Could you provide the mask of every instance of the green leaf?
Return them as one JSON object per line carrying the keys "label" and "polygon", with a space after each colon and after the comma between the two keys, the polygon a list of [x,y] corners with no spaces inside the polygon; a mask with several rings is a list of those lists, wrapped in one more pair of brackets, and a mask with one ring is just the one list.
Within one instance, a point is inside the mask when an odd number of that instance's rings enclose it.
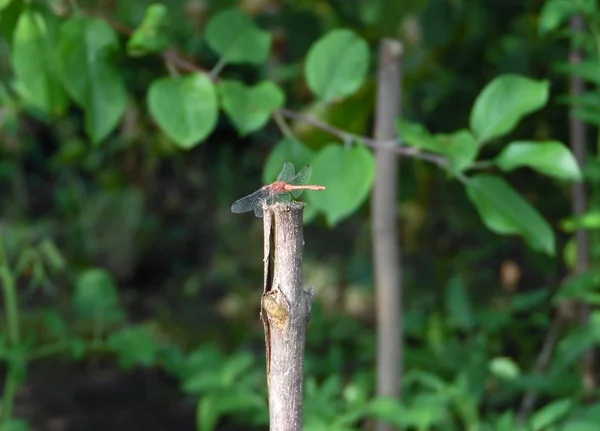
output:
{"label": "green leaf", "polygon": [[223,108],[232,120],[238,131],[243,136],[260,129],[268,122],[272,113],[284,104],[285,97],[283,93],[275,83],[269,81],[265,81],[252,87],[247,86],[238,81],[221,81],[219,84],[219,92]]}
{"label": "green leaf", "polygon": [[12,62],[17,80],[16,87],[22,98],[29,104],[48,115],[59,116],[65,112],[68,102],[68,98],[60,79],[55,47],[56,39],[56,33],[43,15],[26,8],[20,15],[13,33]]}
{"label": "green leaf", "polygon": [[244,63],[259,64],[264,62],[267,58],[271,48],[272,38],[270,32],[259,29],[249,16],[239,9],[233,8],[222,11],[211,18],[206,27],[206,40],[210,47],[222,57],[221,61],[232,64]]}
{"label": "green leaf", "polygon": [[267,405],[263,397],[249,390],[235,390],[231,387],[230,390],[205,396],[200,400],[197,406],[196,419],[196,424],[199,430],[208,431],[215,429],[219,418],[222,416],[229,414],[233,416],[242,415],[249,412],[264,413],[267,409]]}
{"label": "green leaf", "polygon": [[369,64],[369,50],[366,42],[350,30],[341,29],[331,31],[315,43],[308,52],[305,69],[306,76],[308,85],[312,92],[323,101],[329,101],[351,95],[362,85],[365,79]]}
{"label": "green leaf", "polygon": [[470,167],[477,157],[479,148],[475,139],[469,130],[460,130],[451,134],[443,134],[435,135],[441,149],[441,153],[447,156],[449,163],[451,172],[461,172]]}
{"label": "green leaf", "polygon": [[469,130],[460,130],[451,134],[444,134],[432,135],[420,124],[399,119],[397,125],[398,134],[402,141],[411,146],[427,151],[447,156],[450,169],[454,172],[461,172],[470,166],[477,157],[479,150],[477,142]]}
{"label": "green leaf", "polygon": [[560,431],[594,431],[597,429],[597,425],[600,421],[600,406],[598,403],[594,403],[589,406],[579,406],[573,410],[573,412],[569,415],[568,422],[564,424]]}
{"label": "green leaf", "polygon": [[194,74],[181,78],[164,78],[153,82],[148,93],[148,104],[152,115],[161,129],[183,149],[191,149],[205,139],[215,128],[218,117],[217,95],[214,85],[207,75],[200,74]]}
{"label": "green leaf", "polygon": [[407,121],[403,119],[399,119],[397,122],[397,131],[398,135],[402,140],[405,143],[413,147],[432,152],[438,153],[442,152],[439,141],[432,135],[429,132],[423,125]]}
{"label": "green leaf", "polygon": [[549,81],[537,81],[523,76],[507,74],[492,80],[482,91],[477,98],[471,112],[470,119],[470,127],[480,144],[504,135],[512,131],[524,116],[542,107],[547,103],[549,90]]}
{"label": "green leaf", "polygon": [[553,256],[555,252],[555,239],[553,231],[548,224],[531,204],[530,204],[507,183],[503,179],[488,175],[478,175],[468,180],[467,187],[467,192],[470,199],[477,209],[484,224],[491,230],[497,233],[507,235],[514,234],[522,236],[533,250],[544,252],[549,255]]}
{"label": "green leaf", "polygon": [[73,298],[74,306],[77,311],[84,316],[95,319],[99,318],[104,320],[111,319],[119,319],[123,316],[120,309],[116,283],[110,273],[102,269],[91,269],[82,273],[76,280],[75,291]]}
{"label": "green leaf", "polygon": [[196,410],[196,426],[198,430],[207,431],[213,431],[216,427],[220,414],[218,407],[218,399],[217,401],[218,394],[202,397],[198,402]]}
{"label": "green leaf", "polygon": [[43,313],[43,318],[45,326],[53,335],[59,339],[65,338],[68,333],[68,327],[66,322],[64,318],[57,312],[53,310],[51,311],[49,310]]}
{"label": "green leaf", "polygon": [[69,352],[72,358],[76,360],[81,360],[85,356],[87,349],[87,345],[85,341],[81,339],[73,338],[68,339],[69,348]]}
{"label": "green leaf", "polygon": [[222,371],[225,381],[229,384],[239,384],[241,377],[248,374],[251,370],[251,368],[254,364],[254,356],[247,352],[241,352],[230,357],[224,365]]}
{"label": "green leaf", "polygon": [[576,238],[572,235],[567,241],[564,247],[563,252],[563,259],[567,267],[572,271],[576,269],[578,263],[577,260],[577,247]]}
{"label": "green leaf", "polygon": [[130,368],[134,366],[139,365],[146,367],[150,367],[154,365],[156,361],[158,349],[157,342],[149,329],[143,326],[132,326],[115,333],[111,333],[107,341],[107,347],[117,355],[120,365],[125,368]]}
{"label": "green leaf", "polygon": [[582,356],[590,349],[591,349],[600,342],[600,313],[594,310],[590,315],[588,322],[586,326],[580,326],[570,330],[560,341],[557,347],[555,357],[552,363],[553,372],[558,373],[565,373],[567,369],[580,360]]}
{"label": "green leaf", "polygon": [[600,111],[596,108],[577,108],[572,111],[572,115],[576,118],[588,124],[592,125],[596,127],[600,127]]}
{"label": "green leaf", "polygon": [[544,306],[547,300],[550,295],[550,291],[547,289],[540,289],[531,291],[518,293],[511,296],[511,300],[509,304],[509,310],[515,313],[531,312],[536,308]]}
{"label": "green leaf", "polygon": [[517,426],[517,422],[515,419],[515,413],[512,411],[506,411],[496,420],[495,424],[494,431],[522,431],[522,429]]}
{"label": "green leaf", "polygon": [[467,330],[473,328],[473,311],[472,306],[464,279],[459,275],[455,275],[450,280],[445,290],[445,298],[446,310],[450,319],[461,329]]}
{"label": "green leaf", "polygon": [[575,181],[580,181],[582,178],[582,173],[574,156],[568,148],[560,142],[556,141],[545,141],[541,142],[525,141],[516,141],[509,144],[499,155],[496,159],[497,164],[503,171],[510,171],[522,166],[527,166],[541,173],[560,179]]}
{"label": "green leaf", "polygon": [[491,360],[489,364],[489,368],[492,374],[498,377],[506,380],[510,380],[514,379],[520,375],[520,370],[518,365],[512,358],[506,357],[496,357]]}
{"label": "green leaf", "polygon": [[556,29],[571,17],[579,12],[579,8],[576,1],[570,0],[546,0],[543,5],[539,18],[538,27],[538,31],[540,35],[546,34]]}
{"label": "green leaf", "polygon": [[0,10],[1,10],[7,7],[13,0],[0,0]]}
{"label": "green leaf", "polygon": [[196,374],[184,379],[182,385],[182,390],[187,393],[198,394],[202,394],[225,388],[225,383],[223,377],[220,373],[207,373],[201,370]]}
{"label": "green leaf", "polygon": [[[300,170],[302,166],[309,164],[314,156],[314,152],[297,139],[293,138],[285,138],[275,145],[267,158],[263,172],[263,180],[264,184],[269,184],[275,181],[284,164],[289,161],[296,167],[296,171]],[[305,213],[306,216],[306,208]]]}
{"label": "green leaf", "polygon": [[560,431],[596,431],[598,428],[598,419],[592,419],[588,420],[582,419],[574,419],[569,421],[560,427]]}
{"label": "green leaf", "polygon": [[64,270],[66,266],[65,260],[63,256],[56,246],[56,244],[50,239],[46,237],[39,246],[39,250],[40,254],[44,259],[45,263],[53,270],[57,271]]}
{"label": "green leaf", "polygon": [[600,84],[600,60],[593,58],[595,59],[589,59],[576,63],[565,62],[556,64],[554,68],[557,72],[561,72],[566,74],[580,77],[591,83]]}
{"label": "green leaf", "polygon": [[569,301],[575,299],[591,304],[600,305],[600,294],[598,290],[600,286],[600,273],[597,269],[579,274],[570,276],[561,284],[560,288],[553,298],[553,302],[557,303],[563,301]]}
{"label": "green leaf", "polygon": [[561,221],[561,227],[565,232],[572,233],[580,229],[593,230],[600,229],[600,211],[591,211],[579,217],[569,217]]}
{"label": "green leaf", "polygon": [[307,199],[309,203],[324,212],[330,225],[334,225],[342,219],[348,216],[360,206],[367,198],[375,178],[375,162],[373,156],[366,147],[359,145],[349,149],[337,144],[332,144],[323,148],[312,160],[313,173],[310,183],[326,186],[327,190],[316,192],[307,192]]}
{"label": "green leaf", "polygon": [[119,45],[117,36],[112,28],[102,19],[82,17],[68,20],[61,28],[60,40],[58,46],[61,63],[61,71],[63,82],[69,93],[79,106],[83,108],[85,113],[85,129],[92,142],[96,144],[102,141],[119,123],[125,111],[126,105],[126,92],[121,74],[109,57],[114,52],[118,51]]}
{"label": "green leaf", "polygon": [[27,421],[20,419],[10,419],[6,422],[0,426],[0,431],[32,431],[31,427]]}
{"label": "green leaf", "polygon": [[565,418],[568,413],[573,409],[573,401],[567,398],[555,401],[547,405],[533,415],[529,423],[531,431],[539,431],[547,429],[551,425],[556,424],[561,419]]}
{"label": "green leaf", "polygon": [[129,39],[127,45],[127,52],[130,56],[137,57],[159,52],[165,49],[170,42],[164,33],[165,21],[167,14],[167,8],[163,4],[157,3],[153,3],[148,6],[141,24],[133,33]]}

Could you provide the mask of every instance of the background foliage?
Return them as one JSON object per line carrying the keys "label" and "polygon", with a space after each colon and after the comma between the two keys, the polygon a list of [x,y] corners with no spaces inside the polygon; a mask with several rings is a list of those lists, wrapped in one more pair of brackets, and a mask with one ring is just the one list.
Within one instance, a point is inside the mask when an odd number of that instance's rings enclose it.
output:
{"label": "background foliage", "polygon": [[[275,178],[285,160],[313,165],[313,183],[327,185],[327,193],[306,193],[305,281],[317,289],[307,340],[305,430],[366,430],[375,418],[410,429],[471,430],[592,430],[599,419],[598,406],[586,402],[578,365],[580,357],[599,342],[599,316],[593,312],[588,325],[579,326],[573,316],[556,324],[557,309],[568,315],[572,299],[597,304],[598,272],[568,276],[576,257],[570,236],[577,227],[598,228],[595,207],[598,165],[593,156],[582,172],[567,147],[569,107],[593,127],[598,125],[597,67],[598,9],[592,1],[340,0],[263,1],[46,1],[0,0],[0,175],[2,212],[0,270],[4,299],[0,355],[5,369],[1,430],[48,429],[58,420],[68,429],[264,429],[268,423],[262,330],[258,317],[262,263],[262,226],[258,218],[230,214],[231,202]],[[402,402],[375,398],[373,289],[368,200],[375,173],[370,136],[373,123],[377,45],[387,35],[403,40],[403,117],[397,127],[404,144],[398,202],[405,283],[405,372]],[[592,205],[586,220],[570,219],[570,183],[583,178],[590,184]],[[581,75],[592,85],[581,101],[567,97],[567,79]],[[575,68],[567,63],[571,43],[585,50],[590,61]],[[550,334],[558,344],[544,370],[535,365]],[[588,25],[583,36],[568,32],[566,20],[580,12]],[[523,406],[528,392],[539,396],[530,411]],[[333,134],[315,125],[315,118],[334,127]]]}

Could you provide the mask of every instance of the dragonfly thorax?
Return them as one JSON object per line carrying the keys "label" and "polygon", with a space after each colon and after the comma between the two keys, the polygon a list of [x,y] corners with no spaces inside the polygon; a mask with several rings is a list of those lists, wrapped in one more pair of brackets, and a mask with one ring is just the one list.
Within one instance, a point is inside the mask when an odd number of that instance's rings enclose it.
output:
{"label": "dragonfly thorax", "polygon": [[288,191],[286,187],[288,184],[282,181],[276,181],[269,185],[270,191],[272,195],[276,195],[284,193]]}

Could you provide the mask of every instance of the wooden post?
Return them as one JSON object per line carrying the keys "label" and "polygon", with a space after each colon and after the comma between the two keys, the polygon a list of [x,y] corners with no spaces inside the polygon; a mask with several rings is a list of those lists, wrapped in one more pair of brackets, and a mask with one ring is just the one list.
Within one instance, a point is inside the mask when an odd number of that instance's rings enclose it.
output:
{"label": "wooden post", "polygon": [[264,288],[261,307],[261,317],[265,332],[267,375],[270,421],[270,431],[302,431],[303,376],[305,334],[310,312],[312,293],[303,291],[302,253],[304,244],[303,235],[303,204],[296,202],[264,206]]}

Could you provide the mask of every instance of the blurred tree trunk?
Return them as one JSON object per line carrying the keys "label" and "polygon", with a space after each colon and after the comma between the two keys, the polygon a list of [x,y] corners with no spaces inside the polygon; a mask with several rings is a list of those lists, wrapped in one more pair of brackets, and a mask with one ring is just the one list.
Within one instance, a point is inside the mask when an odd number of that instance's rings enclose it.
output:
{"label": "blurred tree trunk", "polygon": [[[583,168],[586,162],[587,152],[586,148],[587,142],[587,132],[585,123],[576,117],[573,111],[577,108],[573,106],[570,115],[570,142],[571,148],[578,162],[579,166]],[[589,235],[587,230],[581,229],[576,232],[577,256],[576,274],[586,273],[590,265],[590,258]],[[572,184],[572,212],[575,217],[581,217],[587,212],[588,202],[584,181]],[[582,375],[584,387],[590,395],[596,388],[596,380],[594,370],[594,353],[592,349],[584,355],[582,363]],[[582,77],[572,74],[570,78],[570,97],[574,100],[580,99],[585,90],[585,84]],[[583,16],[579,15],[572,18],[570,24],[573,33],[578,34],[585,32],[585,22]],[[581,49],[572,45],[569,61],[573,67],[582,62],[583,56]],[[590,313],[590,305],[581,303],[580,318],[582,325],[587,325]]]}
{"label": "blurred tree trunk", "polygon": [[[398,398],[400,394],[402,367],[402,293],[400,255],[396,214],[397,202],[398,158],[393,149],[375,149],[376,165],[376,177],[371,206],[372,216],[373,254],[376,296],[377,330],[377,395]],[[399,113],[401,98],[400,94],[402,45],[398,40],[384,39],[380,43],[379,58],[378,85],[374,136],[377,141],[389,141],[396,138],[396,123]],[[377,430],[384,431],[391,429],[389,425],[378,423]]]}

